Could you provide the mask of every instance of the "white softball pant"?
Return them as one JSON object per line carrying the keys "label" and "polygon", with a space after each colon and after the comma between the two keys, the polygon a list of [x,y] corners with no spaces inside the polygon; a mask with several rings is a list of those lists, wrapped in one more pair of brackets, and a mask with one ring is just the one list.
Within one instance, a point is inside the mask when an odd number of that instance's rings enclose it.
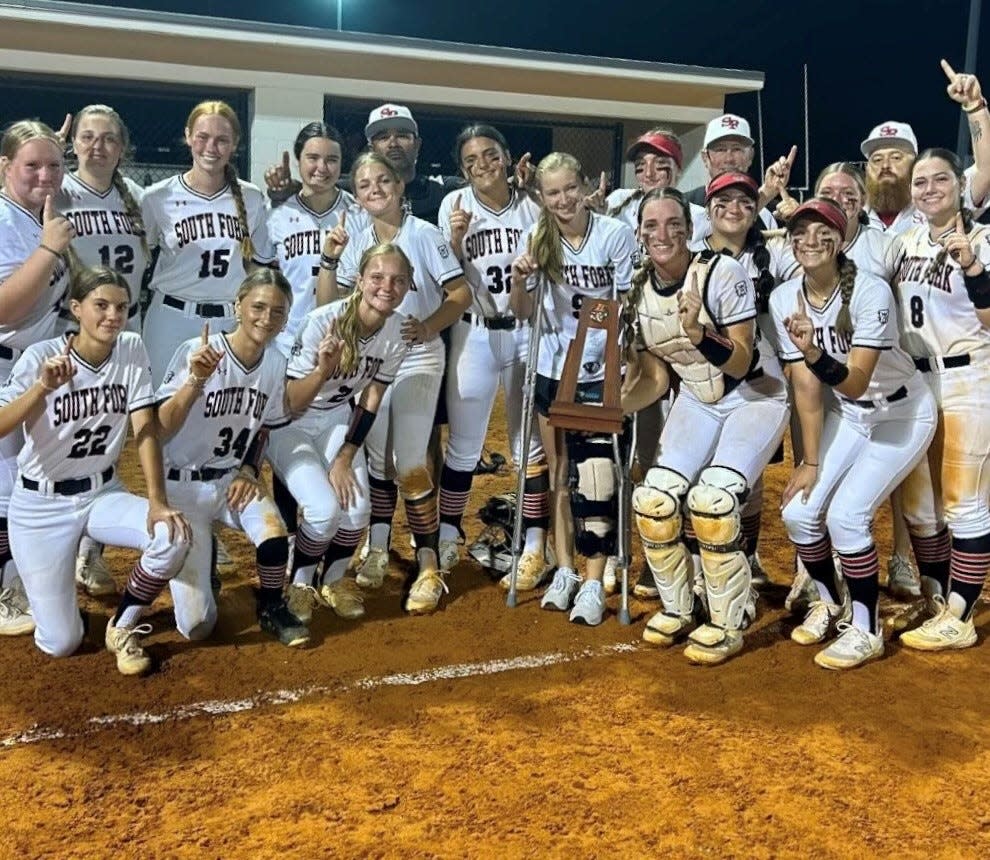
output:
{"label": "white softball pant", "polygon": [[242,531],[256,548],[267,540],[287,536],[286,528],[272,499],[267,496],[252,501],[239,513],[231,510],[227,503],[227,492],[236,475],[234,470],[220,479],[207,481],[177,480],[167,480],[167,493],[170,503],[185,514],[191,526],[193,538],[188,555],[180,571],[169,583],[174,605],[177,630],[187,639],[203,639],[211,633],[216,623],[217,608],[211,587],[212,523],[218,522],[228,527]]}
{"label": "white softball pant", "polygon": [[391,476],[393,465],[400,487],[415,488],[414,495],[433,484],[427,464],[427,453],[443,374],[445,354],[443,342],[437,337],[423,348],[411,350],[403,360],[395,379],[387,388],[366,441],[369,473],[382,481]]}
{"label": "white softball pant", "polygon": [[348,509],[342,509],[328,478],[328,468],[344,443],[351,416],[351,407],[346,403],[329,410],[309,409],[301,418],[287,426],[270,432],[268,456],[277,475],[288,488],[302,510],[302,517],[316,538],[329,541],[341,527],[352,530],[363,530],[370,521],[368,474],[364,451],[359,449],[353,460],[353,471],[360,490],[356,503]]}
{"label": "white softball pant", "polygon": [[879,506],[924,457],[935,433],[936,408],[933,396],[918,380],[908,386],[909,396],[903,400],[877,407],[862,408],[846,404],[833,406],[825,414],[819,449],[818,479],[805,503],[797,494],[782,511],[782,518],[792,541],[798,544],[812,544],[822,539],[827,531],[834,549],[842,554],[855,554],[866,550],[873,544],[872,525],[874,514]]}
{"label": "white softball pant", "polygon": [[[482,453],[496,394],[500,384],[504,392],[507,424],[513,460],[518,464],[521,456],[523,389],[531,328],[523,326],[508,330],[490,330],[476,322],[461,321],[452,326],[450,338],[446,399],[449,429],[445,464],[454,471],[473,472]],[[544,456],[537,421],[533,420],[527,463],[541,463]]]}
{"label": "white softball pant", "polygon": [[[714,404],[704,404],[683,388],[674,401],[667,416],[660,439],[660,450],[656,464],[677,471],[691,484],[695,483],[701,471],[709,465],[725,466],[743,475],[749,487],[754,487],[775,452],[786,429],[789,415],[786,388],[779,379],[766,375],[755,380],[742,382],[730,393]],[[759,502],[751,497],[746,504],[747,509]]]}
{"label": "white softball pant", "polygon": [[[7,516],[10,498],[14,488],[18,469],[17,458],[24,442],[23,431],[19,428],[6,436],[0,438],[0,517]],[[0,385],[4,384],[8,378],[20,351],[12,350],[13,358],[0,357]]]}
{"label": "white softball pant", "polygon": [[183,301],[184,307],[180,309],[164,304],[165,294],[155,291],[143,323],[143,340],[150,360],[153,383],[156,388],[160,385],[169,364],[178,346],[185,341],[201,335],[204,323],[208,323],[211,334],[223,331],[232,331],[236,325],[233,302],[203,301],[216,310],[223,308],[224,316],[201,317],[197,312],[197,307],[203,307],[194,301]]}
{"label": "white softball pant", "polygon": [[67,656],[75,652],[82,640],[84,632],[77,601],[74,574],[76,550],[81,537],[88,536],[98,543],[141,550],[140,567],[148,576],[165,581],[177,574],[190,547],[183,541],[170,539],[166,524],[156,523],[152,539],[147,530],[148,500],[128,493],[115,477],[108,484],[85,493],[67,496],[25,489],[18,481],[11,499],[9,517],[11,546],[36,623],[35,642],[42,651],[56,657]]}
{"label": "white softball pant", "polygon": [[936,401],[938,422],[934,439],[928,450],[928,455],[906,479],[902,491],[905,518],[912,533],[928,537],[944,524],[948,524],[953,537],[965,539],[976,538],[990,533],[990,359],[981,355],[968,366],[927,372],[922,374]]}

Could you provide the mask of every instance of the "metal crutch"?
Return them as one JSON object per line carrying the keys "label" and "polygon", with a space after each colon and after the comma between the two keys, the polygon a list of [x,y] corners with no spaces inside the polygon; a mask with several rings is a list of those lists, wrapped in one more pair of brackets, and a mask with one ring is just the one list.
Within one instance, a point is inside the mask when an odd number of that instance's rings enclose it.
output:
{"label": "metal crutch", "polygon": [[544,302],[549,280],[541,273],[535,292],[535,305],[530,321],[531,328],[527,354],[527,361],[523,387],[522,420],[516,496],[511,544],[512,559],[506,605],[511,608],[517,605],[516,581],[523,545],[523,500],[525,492],[525,485],[535,408],[535,386],[544,312]]}

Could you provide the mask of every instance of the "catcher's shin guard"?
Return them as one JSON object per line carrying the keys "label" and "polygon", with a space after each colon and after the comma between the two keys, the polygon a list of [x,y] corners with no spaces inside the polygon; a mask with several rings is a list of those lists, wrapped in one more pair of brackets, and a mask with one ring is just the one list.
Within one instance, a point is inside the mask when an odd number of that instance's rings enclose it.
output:
{"label": "catcher's shin guard", "polygon": [[[693,527],[698,540],[711,624],[723,630],[738,631],[744,629],[755,616],[755,607],[751,594],[751,572],[746,555],[740,548],[740,508],[748,489],[746,482],[736,471],[722,467],[709,467],[702,472],[698,483],[688,492],[687,501]],[[698,631],[699,636],[693,638],[704,639],[703,631]]]}

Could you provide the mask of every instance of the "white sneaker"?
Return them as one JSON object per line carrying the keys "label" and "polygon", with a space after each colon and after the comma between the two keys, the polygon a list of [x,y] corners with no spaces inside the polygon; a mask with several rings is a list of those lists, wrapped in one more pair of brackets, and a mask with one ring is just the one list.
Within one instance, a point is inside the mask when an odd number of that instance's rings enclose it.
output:
{"label": "white sneaker", "polygon": [[541,608],[549,610],[568,611],[581,583],[581,579],[571,568],[559,567],[556,572],[550,586],[544,594],[541,600]]}
{"label": "white sneaker", "polygon": [[[524,552],[520,558],[517,571],[516,584],[516,591],[530,591],[536,589],[541,583],[550,568],[545,560],[544,554],[533,552]],[[500,579],[500,586],[508,591],[510,584],[511,570]]]}
{"label": "white sneaker", "polygon": [[743,647],[743,635],[741,630],[728,630],[709,624],[705,624],[693,631],[689,636],[689,641],[684,651],[685,657],[692,663],[699,665],[719,665],[741,651]]}
{"label": "white sneaker", "polygon": [[910,560],[898,555],[892,555],[888,563],[888,583],[887,588],[889,593],[893,598],[908,602],[921,596],[920,578]]}
{"label": "white sneaker", "polygon": [[616,593],[618,586],[616,571],[618,560],[617,556],[608,556],[603,576],[602,582],[605,593],[609,595]]}
{"label": "white sneaker", "polygon": [[939,612],[916,629],[904,631],[900,636],[901,643],[913,649],[928,651],[937,651],[963,649],[974,645],[978,639],[972,619],[964,621],[956,617],[942,596],[936,595],[933,599]]}
{"label": "white sneaker", "polygon": [[808,611],[801,625],[794,628],[791,634],[792,641],[802,645],[816,644],[824,641],[833,629],[833,625],[842,622],[848,622],[851,617],[851,607],[847,605],[835,604],[819,599],[811,603]]}
{"label": "white sneaker", "polygon": [[421,570],[411,588],[405,604],[406,611],[412,614],[427,614],[432,612],[436,609],[443,594],[449,591],[443,577],[443,572],[428,568]]}
{"label": "white sneaker", "polygon": [[0,635],[7,636],[27,635],[33,633],[35,629],[35,621],[31,612],[26,595],[17,583],[14,587],[3,589],[0,593]]}
{"label": "white sneaker", "polygon": [[369,547],[368,552],[357,568],[356,579],[357,584],[365,588],[376,589],[381,587],[389,568],[389,552],[387,548],[379,547]]}
{"label": "white sneaker", "polygon": [[606,608],[605,595],[602,583],[596,580],[587,580],[580,587],[575,598],[574,605],[569,617],[570,622],[584,624],[588,626],[596,626],[601,624]]}
{"label": "white sneaker", "polygon": [[856,627],[846,622],[839,622],[837,626],[840,633],[839,637],[825,649],[816,654],[814,661],[819,667],[836,670],[854,668],[882,656],[884,652],[884,644],[882,635],[874,634]]}
{"label": "white sneaker", "polygon": [[105,636],[105,644],[107,649],[116,656],[118,670],[125,675],[138,675],[146,673],[151,665],[151,661],[142,646],[141,637],[152,632],[151,624],[142,624],[132,628],[114,627],[111,620],[107,626]]}
{"label": "white sneaker", "polygon": [[347,620],[356,620],[365,617],[364,599],[363,593],[353,579],[346,576],[333,583],[323,585],[319,591],[320,599],[340,617]]}
{"label": "white sneaker", "polygon": [[458,540],[442,539],[439,542],[438,555],[441,571],[448,572],[456,566],[460,560],[460,546]]}
{"label": "white sneaker", "polygon": [[287,591],[287,604],[290,611],[297,619],[305,625],[309,625],[311,621],[314,607],[317,602],[317,592],[312,586],[301,584],[291,584]]}
{"label": "white sneaker", "polygon": [[109,571],[101,554],[94,549],[89,558],[84,555],[77,555],[75,563],[75,580],[91,596],[97,597],[115,594],[117,590],[116,585]]}

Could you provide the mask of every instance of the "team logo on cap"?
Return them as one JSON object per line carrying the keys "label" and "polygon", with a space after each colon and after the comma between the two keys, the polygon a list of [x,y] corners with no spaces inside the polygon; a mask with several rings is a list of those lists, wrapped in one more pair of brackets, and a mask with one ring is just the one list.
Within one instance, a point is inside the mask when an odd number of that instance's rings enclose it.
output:
{"label": "team logo on cap", "polygon": [[735,129],[739,126],[739,120],[734,117],[728,116],[724,116],[721,120],[721,126],[726,128]]}
{"label": "team logo on cap", "polygon": [[879,134],[884,137],[893,137],[898,135],[898,129],[893,126],[882,126],[879,130]]}
{"label": "team logo on cap", "polygon": [[398,115],[398,111],[394,109],[387,107],[383,107],[380,111],[380,116],[385,117],[390,117]]}

